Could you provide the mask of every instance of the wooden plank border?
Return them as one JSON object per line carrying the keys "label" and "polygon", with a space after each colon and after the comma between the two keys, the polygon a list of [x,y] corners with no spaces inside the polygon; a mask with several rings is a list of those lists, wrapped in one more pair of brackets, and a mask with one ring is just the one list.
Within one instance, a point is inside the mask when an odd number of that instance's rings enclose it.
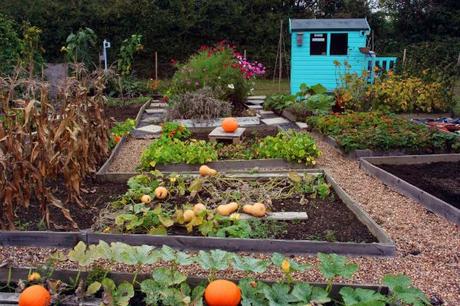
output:
{"label": "wooden plank border", "polygon": [[[179,235],[157,236],[142,234],[113,234],[95,233],[91,231],[85,231],[73,233],[45,232],[0,232],[0,246],[27,246],[72,248],[79,241],[83,241],[87,244],[96,244],[101,240],[108,242],[118,241],[134,245],[140,245],[144,244],[158,246],[167,245],[175,248],[187,250],[216,249],[223,249],[228,251],[263,252],[279,252],[287,254],[315,254],[319,252],[332,253],[355,256],[395,256],[395,244],[377,224],[370,217],[335,181],[327,172],[322,172],[316,168],[306,172],[316,174],[324,173],[327,181],[332,187],[338,196],[344,203],[369,230],[376,237],[378,242],[370,243],[340,242],[334,242],[303,240],[261,239],[222,238],[212,237],[186,236]],[[287,175],[288,170],[283,173],[273,173],[262,176]],[[257,178],[257,174],[246,174],[248,178]],[[234,174],[239,177],[243,174]]]}
{"label": "wooden plank border", "polygon": [[[305,165],[296,163],[288,162],[282,159],[255,159],[253,160],[222,160],[206,163],[210,167],[219,171],[228,173],[233,172],[237,173],[242,172],[247,172],[253,170],[257,170],[257,172],[269,172],[274,171],[271,169],[281,169],[300,170],[305,169]],[[104,182],[121,183],[126,182],[131,177],[141,173],[139,172],[107,172],[108,168],[104,165],[96,175],[97,182]],[[155,168],[161,172],[168,173],[176,172],[181,173],[185,172],[190,173],[198,173],[199,167],[201,165],[192,165],[180,163],[181,164],[160,165]],[[314,168],[307,168],[313,170],[318,171]]]}
{"label": "wooden plank border", "polygon": [[[116,155],[119,154],[119,150],[120,152],[122,146],[126,143],[128,137],[124,136],[122,138],[116,145],[112,151],[109,157],[97,172],[96,174],[96,178],[97,178],[107,172]],[[142,117],[142,115],[147,107],[151,104],[151,100],[148,101],[142,105],[136,117],[135,122],[135,126],[137,127]]]}
{"label": "wooden plank border", "polygon": [[438,162],[447,162],[460,161],[460,154],[437,154],[435,155],[416,155],[402,156],[380,157],[361,158],[359,164],[361,169],[365,171],[366,173],[379,179],[388,186],[394,189],[401,194],[413,199],[421,204],[427,209],[432,212],[440,215],[452,222],[460,226],[460,209],[456,208],[448,203],[432,195],[377,166],[384,164],[397,165],[403,165],[420,164]]}

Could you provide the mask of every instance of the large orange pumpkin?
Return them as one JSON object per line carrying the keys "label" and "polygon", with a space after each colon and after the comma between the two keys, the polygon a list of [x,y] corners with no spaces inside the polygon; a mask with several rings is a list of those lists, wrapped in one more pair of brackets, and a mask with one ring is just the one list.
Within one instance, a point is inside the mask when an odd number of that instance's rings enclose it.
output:
{"label": "large orange pumpkin", "polygon": [[238,286],[234,283],[230,281],[226,280],[215,280],[208,285],[205,291],[204,295],[207,305],[212,306],[235,306],[239,305],[241,298],[241,292]]}
{"label": "large orange pumpkin", "polygon": [[34,285],[27,288],[20,294],[19,299],[19,306],[49,306],[51,302],[51,296],[48,290],[43,287],[44,286],[38,285]]}
{"label": "large orange pumpkin", "polygon": [[238,122],[235,118],[229,117],[230,118],[226,118],[222,121],[222,125],[221,125],[224,131],[228,133],[232,133],[237,130],[238,126]]}

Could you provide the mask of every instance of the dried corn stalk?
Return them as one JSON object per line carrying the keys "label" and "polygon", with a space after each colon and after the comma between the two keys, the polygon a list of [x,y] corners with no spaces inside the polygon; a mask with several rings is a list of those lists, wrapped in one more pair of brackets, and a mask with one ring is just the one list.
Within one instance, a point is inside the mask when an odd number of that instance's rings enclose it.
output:
{"label": "dried corn stalk", "polygon": [[[19,73],[12,77],[0,79],[0,100],[4,118],[0,123],[0,152],[3,156],[0,160],[0,205],[2,213],[0,216],[1,228],[14,229],[15,210],[22,207],[27,209],[31,200],[35,198],[40,204],[41,213],[48,226],[52,225],[49,210],[50,205],[57,207],[75,228],[77,227],[65,205],[69,203],[77,203],[80,207],[84,207],[80,197],[80,184],[87,175],[95,172],[97,167],[108,155],[109,124],[104,115],[105,98],[103,94],[104,84],[104,75],[98,72],[88,75],[80,66],[74,70],[76,76],[66,79],[58,94],[58,101],[62,106],[59,112],[55,111],[48,100],[49,83],[19,78]],[[49,187],[51,182],[63,177],[68,193],[67,201],[63,205],[52,193]]]}

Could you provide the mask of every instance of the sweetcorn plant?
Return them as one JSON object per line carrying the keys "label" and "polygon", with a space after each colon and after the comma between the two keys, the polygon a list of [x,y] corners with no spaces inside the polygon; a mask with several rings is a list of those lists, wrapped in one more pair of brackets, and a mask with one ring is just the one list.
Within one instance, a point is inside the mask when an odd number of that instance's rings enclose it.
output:
{"label": "sweetcorn plant", "polygon": [[290,131],[286,132],[282,132],[274,136],[268,136],[256,145],[255,154],[260,158],[281,158],[291,162],[304,163],[308,165],[313,165],[316,163],[315,158],[320,157],[320,152],[316,146],[315,142],[308,134],[294,131]]}

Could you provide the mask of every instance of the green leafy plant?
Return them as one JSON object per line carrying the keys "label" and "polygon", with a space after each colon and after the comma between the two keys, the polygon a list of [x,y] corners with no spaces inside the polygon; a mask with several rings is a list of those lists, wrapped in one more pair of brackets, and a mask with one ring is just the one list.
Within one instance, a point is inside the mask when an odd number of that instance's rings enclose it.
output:
{"label": "green leafy plant", "polygon": [[392,304],[402,303],[417,306],[430,305],[430,302],[422,291],[416,288],[411,285],[411,281],[409,277],[402,275],[386,275],[383,279],[383,283],[388,286],[391,292],[388,302]]}
{"label": "green leafy plant", "polygon": [[134,289],[132,284],[125,282],[123,282],[117,286],[114,281],[106,277],[102,282],[102,286],[104,290],[103,297],[104,305],[128,306],[130,300],[134,295]]}
{"label": "green leafy plant", "polygon": [[202,140],[193,140],[182,141],[178,139],[168,139],[162,138],[152,142],[146,150],[142,153],[141,162],[141,167],[144,169],[149,169],[157,165],[166,164],[182,163],[193,164],[202,164],[217,160],[217,154],[213,144]]}
{"label": "green leafy plant", "polygon": [[333,281],[338,277],[348,278],[352,278],[353,274],[358,270],[358,265],[353,263],[348,263],[346,257],[333,254],[327,254],[319,253],[318,257],[320,261],[320,265],[319,269],[322,274],[326,279],[328,284],[325,291],[329,292],[332,288]]}
{"label": "green leafy plant", "polygon": [[[271,267],[279,269],[288,277],[271,284],[245,277],[238,282],[242,297],[241,305],[305,305],[309,303],[313,305],[320,305],[334,301],[340,305],[349,306],[361,306],[408,305],[418,306],[429,305],[427,297],[418,289],[412,286],[409,278],[402,275],[386,275],[383,279],[383,283],[390,288],[390,294],[386,296],[373,290],[360,288],[342,287],[340,291],[341,300],[332,300],[330,294],[332,286],[332,281],[338,277],[351,278],[358,268],[356,264],[349,263],[344,256],[319,254],[319,272],[328,280],[327,288],[316,287],[304,282],[295,282],[292,278],[292,272],[301,272],[312,267],[277,253],[268,261],[219,250],[201,251],[192,255],[164,246],[160,249],[149,246],[130,246],[126,244],[117,242],[110,245],[102,241],[97,245],[87,246],[82,242],[73,249],[69,260],[86,263],[85,257],[108,260],[114,263],[120,263],[137,266],[150,265],[160,260],[170,267],[160,267],[153,270],[151,277],[146,279],[139,284],[141,292],[145,294],[145,304],[150,305],[203,305],[203,298],[206,282],[202,282],[192,289],[187,282],[187,276],[179,271],[180,267],[195,263],[208,273],[208,281],[215,280],[218,271],[223,271],[231,268],[248,273],[264,273]],[[105,278],[100,282],[96,280],[88,286],[84,295],[94,295],[102,286],[104,290],[103,297],[104,305],[127,305],[134,294],[135,276],[132,283],[123,282],[117,286],[110,278]]]}
{"label": "green leafy plant", "polygon": [[92,53],[91,48],[95,48],[97,37],[94,31],[87,27],[83,29],[81,29],[76,33],[72,33],[68,36],[66,40],[66,45],[60,50],[66,53],[67,61],[75,63],[84,63],[88,68],[92,60]]}
{"label": "green leafy plant", "polygon": [[171,139],[175,139],[184,140],[189,138],[192,134],[192,133],[189,128],[186,127],[182,124],[174,122],[166,122],[162,124],[162,136],[165,136]]}
{"label": "green leafy plant", "polygon": [[281,158],[291,162],[304,163],[308,165],[313,165],[316,163],[315,158],[319,157],[320,153],[316,146],[315,142],[308,134],[292,131],[281,132],[275,136],[268,136],[263,139],[257,144],[255,150],[258,158]]}
{"label": "green leafy plant", "polygon": [[279,112],[279,113],[290,106],[296,102],[296,97],[293,95],[288,95],[280,93],[278,94],[274,94],[267,97],[264,103],[264,109],[267,110],[273,110]]}
{"label": "green leafy plant", "polygon": [[118,57],[118,70],[121,75],[124,76],[130,75],[132,69],[134,58],[135,53],[143,49],[143,45],[141,45],[142,35],[136,34],[132,34],[129,38],[125,39],[121,44]]}
{"label": "green leafy plant", "polygon": [[377,151],[403,150],[408,153],[454,152],[459,150],[458,146],[460,139],[453,133],[443,133],[389,114],[378,112],[364,112],[360,113],[349,113],[324,116],[314,116],[307,119],[307,123],[314,129],[318,130],[324,134],[333,137],[341,148],[346,152],[350,152],[357,149],[369,149]]}

